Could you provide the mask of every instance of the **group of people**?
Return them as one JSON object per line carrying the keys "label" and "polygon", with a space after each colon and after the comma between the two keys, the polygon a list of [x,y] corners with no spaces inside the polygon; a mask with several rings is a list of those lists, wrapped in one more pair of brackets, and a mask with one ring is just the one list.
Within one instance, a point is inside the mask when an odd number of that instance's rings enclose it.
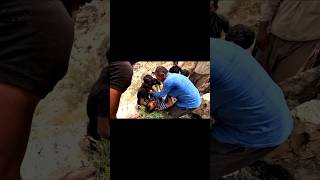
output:
{"label": "group of people", "polygon": [[[211,33],[210,46],[211,74],[211,115],[215,121],[211,129],[210,152],[210,179],[213,180],[253,163],[272,151],[288,139],[294,127],[292,116],[288,107],[283,93],[277,83],[285,80],[304,70],[311,68],[320,63],[311,58],[320,50],[320,16],[319,12],[320,6],[320,1],[263,0],[261,4],[260,28],[256,38],[254,33],[246,25],[237,25],[230,28],[226,18],[217,14],[218,0],[211,0],[210,4],[211,10]],[[254,51],[249,53],[247,49],[253,45],[255,39],[256,41]],[[225,39],[221,40],[223,30],[226,35]]]}
{"label": "group of people", "polygon": [[174,60],[174,64],[168,71],[165,67],[161,66],[157,67],[154,74],[157,77],[155,78],[150,75],[144,76],[142,84],[138,91],[137,96],[137,104],[140,106],[145,106],[147,112],[158,111],[166,110],[172,117],[177,118],[189,113],[196,108],[200,106],[201,102],[199,91],[189,79],[189,71],[183,70],[178,66],[178,62]]}

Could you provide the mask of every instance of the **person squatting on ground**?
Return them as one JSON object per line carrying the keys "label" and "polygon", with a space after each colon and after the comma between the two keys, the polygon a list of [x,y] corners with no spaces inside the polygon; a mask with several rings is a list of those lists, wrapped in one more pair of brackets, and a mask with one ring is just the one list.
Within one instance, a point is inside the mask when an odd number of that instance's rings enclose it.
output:
{"label": "person squatting on ground", "polygon": [[162,98],[168,96],[173,97],[177,99],[177,101],[174,106],[168,109],[165,110],[169,112],[169,114],[175,118],[179,118],[181,116],[191,112],[193,110],[201,105],[201,98],[198,90],[188,78],[183,75],[174,73],[170,73],[165,67],[159,66],[158,68],[157,66],[155,73],[156,77],[159,81],[163,82],[163,88],[161,92],[153,93],[151,95],[158,98]]}
{"label": "person squatting on ground", "polygon": [[73,21],[61,0],[44,1],[32,0],[25,1],[21,0],[0,1],[0,62],[0,120],[0,175],[1,179],[10,180],[17,180],[21,179],[20,170],[21,164],[24,157],[28,142],[33,115],[36,108],[40,100],[45,98],[48,93],[52,91],[56,84],[63,78],[67,71],[74,35]]}
{"label": "person squatting on ground", "polygon": [[254,58],[242,48],[233,43],[214,38],[210,40],[210,59],[214,66],[211,66],[211,100],[211,115],[216,121],[213,125],[211,130],[210,151],[210,179],[215,180],[219,177],[226,175],[251,164],[269,153],[281,144],[287,140],[293,128],[293,120],[285,99],[281,89],[277,86],[266,72]]}
{"label": "person squatting on ground", "polygon": [[145,75],[147,76],[144,76],[142,85],[141,86],[138,90],[137,97],[137,104],[140,106],[146,106],[148,101],[150,98],[150,92],[153,91],[157,92],[158,90],[158,88],[156,87],[160,86],[161,82],[154,78],[150,75]]}
{"label": "person squatting on ground", "polygon": [[210,0],[210,37],[215,38],[221,38],[221,36],[222,32],[227,33],[228,33],[229,29],[229,21],[223,16],[216,13],[216,12],[218,9],[218,0]]}
{"label": "person squatting on ground", "polygon": [[320,49],[320,15],[319,11],[320,7],[320,1],[314,1],[300,0],[296,1],[288,0],[263,0],[261,6],[261,14],[259,31],[257,35],[257,47],[262,51],[258,51],[256,58],[270,75],[275,82],[279,82],[284,80],[297,74],[301,69],[305,69],[305,67],[313,67],[312,63],[316,63],[310,61],[310,58],[316,49]]}

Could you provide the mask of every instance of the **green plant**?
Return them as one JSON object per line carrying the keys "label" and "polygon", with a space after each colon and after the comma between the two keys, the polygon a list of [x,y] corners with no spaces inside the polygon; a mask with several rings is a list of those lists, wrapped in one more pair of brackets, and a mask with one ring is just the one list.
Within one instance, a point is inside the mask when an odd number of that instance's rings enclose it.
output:
{"label": "green plant", "polygon": [[141,107],[139,114],[140,115],[139,118],[142,119],[171,119],[172,117],[165,112],[163,111],[155,111],[151,113],[146,112],[145,107]]}
{"label": "green plant", "polygon": [[104,139],[100,141],[95,141],[94,145],[96,149],[96,150],[93,155],[93,163],[97,170],[96,176],[97,180],[109,180],[110,178],[110,143],[108,140]]}

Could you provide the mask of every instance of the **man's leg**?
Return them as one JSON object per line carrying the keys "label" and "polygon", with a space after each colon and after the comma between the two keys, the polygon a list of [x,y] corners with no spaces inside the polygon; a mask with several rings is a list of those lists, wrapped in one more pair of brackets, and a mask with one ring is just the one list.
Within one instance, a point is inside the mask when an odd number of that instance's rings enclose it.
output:
{"label": "man's leg", "polygon": [[253,163],[263,157],[270,152],[276,148],[274,147],[270,148],[256,149],[249,149],[243,148],[237,145],[234,145],[221,143],[216,140],[212,138],[210,141],[210,180],[216,180],[220,177],[227,175],[233,172],[249,165]]}
{"label": "man's leg", "polygon": [[1,83],[0,84],[0,96],[1,94],[0,103],[0,159],[0,175],[1,179],[9,180],[20,180],[20,167],[23,160],[28,142],[30,131],[31,124],[34,111],[40,99],[31,93],[17,87]]}
{"label": "man's leg", "polygon": [[268,45],[265,51],[259,51],[256,58],[265,69],[270,75],[275,82],[280,82],[297,74],[302,67],[310,59],[308,58],[320,42],[320,40],[311,41],[307,42],[296,42],[286,41],[279,38],[271,34],[270,34],[268,40]]}
{"label": "man's leg", "polygon": [[312,53],[320,43],[320,39],[315,41],[305,42],[286,42],[286,45],[288,49],[286,56],[281,59],[278,60],[277,65],[274,69],[271,74],[272,78],[275,82],[280,82],[285,80],[288,78],[295,76],[304,65],[308,63],[308,61],[309,61],[313,60],[309,58]]}

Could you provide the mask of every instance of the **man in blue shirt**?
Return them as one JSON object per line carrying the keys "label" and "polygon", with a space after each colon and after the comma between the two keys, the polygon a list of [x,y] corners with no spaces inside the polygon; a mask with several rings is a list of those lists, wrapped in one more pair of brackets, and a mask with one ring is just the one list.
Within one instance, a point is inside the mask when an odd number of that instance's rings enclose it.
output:
{"label": "man in blue shirt", "polygon": [[233,43],[218,39],[210,39],[211,81],[211,111],[212,115],[216,121],[211,130],[210,151],[210,175],[212,180],[251,164],[271,151],[284,142],[290,134],[293,128],[293,120],[290,112],[288,108],[283,94],[281,90],[272,80],[269,76],[253,57],[240,47]]}
{"label": "man in blue shirt", "polygon": [[163,82],[163,88],[161,92],[151,94],[153,95],[153,96],[162,98],[168,96],[166,95],[173,97],[177,99],[176,105],[168,109],[167,110],[171,116],[175,117],[173,118],[178,118],[190,112],[201,105],[201,98],[198,90],[188,78],[183,75],[174,73],[170,73],[165,67],[159,66],[158,68],[157,66],[155,73],[156,77],[159,81]]}

